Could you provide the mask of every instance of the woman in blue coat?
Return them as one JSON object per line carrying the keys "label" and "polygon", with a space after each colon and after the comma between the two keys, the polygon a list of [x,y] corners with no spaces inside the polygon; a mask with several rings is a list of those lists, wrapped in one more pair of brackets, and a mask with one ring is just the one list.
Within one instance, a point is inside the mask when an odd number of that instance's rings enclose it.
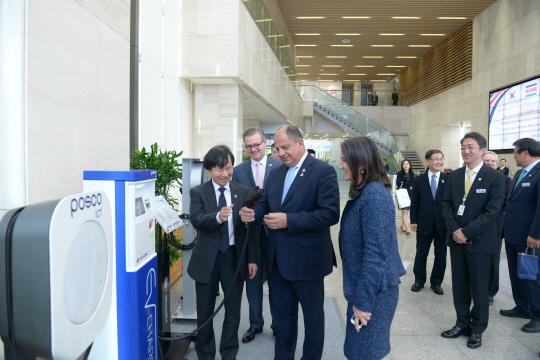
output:
{"label": "woman in blue coat", "polygon": [[398,304],[400,276],[404,276],[405,272],[398,250],[395,220],[395,206],[390,192],[391,184],[384,168],[376,144],[369,138],[362,136],[344,141],[341,146],[341,159],[338,167],[343,170],[346,180],[351,182],[349,194],[351,198],[346,205],[342,216],[340,235],[340,248],[343,265],[344,295],[348,302],[346,336],[344,350],[347,359],[383,359],[390,351],[390,327]]}

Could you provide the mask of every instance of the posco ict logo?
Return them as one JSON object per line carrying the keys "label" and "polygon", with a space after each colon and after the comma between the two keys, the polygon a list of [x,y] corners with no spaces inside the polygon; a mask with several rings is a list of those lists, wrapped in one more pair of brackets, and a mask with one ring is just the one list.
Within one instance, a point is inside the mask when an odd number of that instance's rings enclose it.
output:
{"label": "posco ict logo", "polygon": [[96,194],[88,195],[84,197],[75,198],[71,200],[71,217],[73,217],[73,214],[78,211],[82,211],[102,204],[102,195],[99,193]]}

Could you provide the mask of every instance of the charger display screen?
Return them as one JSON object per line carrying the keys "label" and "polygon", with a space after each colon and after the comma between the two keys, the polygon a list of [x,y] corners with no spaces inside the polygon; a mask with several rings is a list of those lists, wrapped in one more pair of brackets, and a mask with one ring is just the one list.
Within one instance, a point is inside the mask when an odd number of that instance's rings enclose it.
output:
{"label": "charger display screen", "polygon": [[137,217],[142,215],[146,213],[145,207],[144,204],[142,197],[139,197],[135,199],[135,216]]}

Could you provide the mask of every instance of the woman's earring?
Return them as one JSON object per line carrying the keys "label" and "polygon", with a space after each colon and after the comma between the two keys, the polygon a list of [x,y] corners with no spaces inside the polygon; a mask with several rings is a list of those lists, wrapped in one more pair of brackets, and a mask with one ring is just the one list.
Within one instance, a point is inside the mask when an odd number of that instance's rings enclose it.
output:
{"label": "woman's earring", "polygon": [[361,173],[361,174],[365,174],[363,173],[365,172],[362,168]]}

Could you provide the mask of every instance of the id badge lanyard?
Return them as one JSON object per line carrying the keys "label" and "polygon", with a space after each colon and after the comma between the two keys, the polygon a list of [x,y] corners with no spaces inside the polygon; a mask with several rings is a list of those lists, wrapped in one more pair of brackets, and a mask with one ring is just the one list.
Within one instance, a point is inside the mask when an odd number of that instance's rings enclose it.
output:
{"label": "id badge lanyard", "polygon": [[465,208],[465,206],[466,196],[464,195],[462,202],[463,203],[459,206],[457,214],[459,216],[463,216]]}

